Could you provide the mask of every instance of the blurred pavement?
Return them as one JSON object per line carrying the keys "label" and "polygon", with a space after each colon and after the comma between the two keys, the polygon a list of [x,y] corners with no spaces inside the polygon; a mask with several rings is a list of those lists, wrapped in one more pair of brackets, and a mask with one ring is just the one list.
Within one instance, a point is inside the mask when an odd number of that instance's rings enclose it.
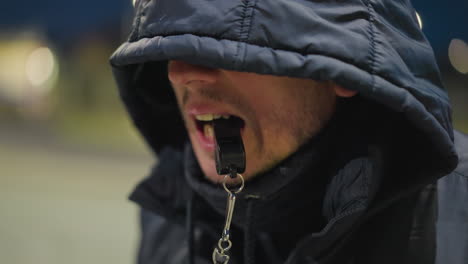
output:
{"label": "blurred pavement", "polygon": [[0,136],[0,263],[23,264],[107,264],[134,263],[138,237],[137,216],[137,207],[127,200],[127,196],[137,182],[146,174],[152,163],[148,153],[134,154],[129,155],[91,151],[84,148],[80,150],[69,146],[61,146],[50,139],[38,137],[30,137],[27,132],[7,131],[1,128]]}

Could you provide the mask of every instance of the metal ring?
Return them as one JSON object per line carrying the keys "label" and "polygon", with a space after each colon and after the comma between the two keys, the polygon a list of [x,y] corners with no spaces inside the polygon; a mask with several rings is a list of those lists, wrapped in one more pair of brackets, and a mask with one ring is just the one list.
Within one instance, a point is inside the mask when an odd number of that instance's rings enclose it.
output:
{"label": "metal ring", "polygon": [[241,174],[237,173],[237,177],[240,177],[241,181],[241,185],[240,186],[236,191],[232,191],[226,186],[227,178],[231,176],[227,175],[225,175],[223,181],[223,186],[227,193],[228,192],[230,194],[235,193],[233,194],[237,194],[239,193],[243,190],[245,182],[243,176]]}
{"label": "metal ring", "polygon": [[[228,251],[232,246],[232,242],[229,240],[223,240],[222,238],[218,241],[218,245],[219,249],[221,249],[224,253],[224,251]],[[222,244],[224,242],[225,242],[227,243],[227,247],[224,248]]]}

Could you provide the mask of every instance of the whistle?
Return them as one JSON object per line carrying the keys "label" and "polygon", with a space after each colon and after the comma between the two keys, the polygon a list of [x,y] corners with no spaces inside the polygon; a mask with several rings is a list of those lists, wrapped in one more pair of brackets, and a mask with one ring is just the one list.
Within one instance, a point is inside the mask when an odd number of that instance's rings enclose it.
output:
{"label": "whistle", "polygon": [[242,121],[231,117],[230,119],[217,119],[213,121],[214,132],[215,136],[215,150],[216,170],[219,175],[225,175],[229,174],[231,178],[235,178],[238,173],[243,173],[245,170],[245,165],[246,161],[245,156],[245,151],[241,135]]}

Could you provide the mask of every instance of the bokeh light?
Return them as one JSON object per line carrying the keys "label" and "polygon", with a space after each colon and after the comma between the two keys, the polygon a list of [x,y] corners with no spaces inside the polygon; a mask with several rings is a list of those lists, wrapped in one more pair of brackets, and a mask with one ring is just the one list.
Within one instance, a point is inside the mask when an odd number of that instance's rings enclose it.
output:
{"label": "bokeh light", "polygon": [[0,42],[0,54],[2,58],[0,61],[0,66],[2,70],[0,73],[0,99],[10,104],[19,105],[25,104],[40,100],[51,91],[57,79],[58,67],[57,61],[50,48],[45,47],[45,42],[41,41],[37,35],[32,34],[30,35],[26,34],[26,36],[9,38]]}
{"label": "bokeh light", "polygon": [[37,91],[41,93],[45,93],[50,90],[51,86],[44,85],[52,78],[56,64],[54,56],[52,52],[49,48],[45,47],[40,47],[31,52],[31,53],[28,57],[25,64],[26,77],[33,87],[39,88]]}
{"label": "bokeh light", "polygon": [[461,73],[466,74],[468,73],[468,44],[463,41],[464,40],[458,39],[453,39],[450,43],[448,53],[450,61],[452,65],[455,69]]}

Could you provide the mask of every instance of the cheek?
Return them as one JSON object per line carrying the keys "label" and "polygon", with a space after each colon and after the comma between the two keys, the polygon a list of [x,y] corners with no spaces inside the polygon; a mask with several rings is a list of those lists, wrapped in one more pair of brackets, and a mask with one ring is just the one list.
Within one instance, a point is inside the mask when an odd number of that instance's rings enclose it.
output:
{"label": "cheek", "polygon": [[268,146],[273,146],[279,152],[285,152],[279,155],[289,154],[294,151],[317,133],[323,126],[326,120],[330,118],[334,108],[334,96],[329,94],[327,90],[317,90],[318,88],[311,87],[306,90],[298,88],[278,98],[272,98],[272,102],[276,103],[262,105],[261,109],[267,118],[263,119],[261,126],[265,128],[265,138],[270,142],[264,142]]}
{"label": "cheek", "polygon": [[298,115],[298,110],[295,106],[296,102],[287,97],[280,98],[270,97],[264,98],[257,101],[255,109],[258,120],[259,126],[262,136],[265,151],[272,153],[278,153],[274,156],[283,156],[282,152],[288,152],[296,146],[296,136],[297,132],[300,128],[296,127],[302,123]]}

